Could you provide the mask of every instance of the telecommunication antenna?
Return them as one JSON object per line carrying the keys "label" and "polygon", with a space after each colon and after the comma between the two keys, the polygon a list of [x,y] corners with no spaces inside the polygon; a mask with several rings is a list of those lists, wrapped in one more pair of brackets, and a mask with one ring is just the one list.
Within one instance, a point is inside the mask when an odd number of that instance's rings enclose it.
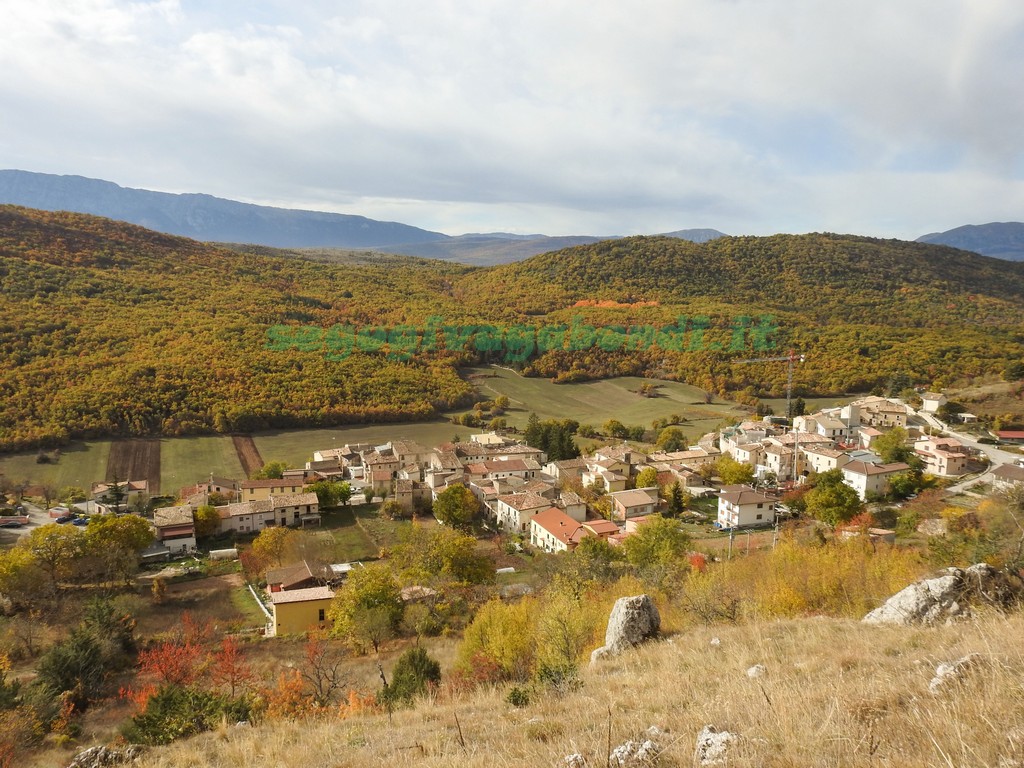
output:
{"label": "telecommunication antenna", "polygon": [[794,366],[796,362],[804,363],[805,355],[797,353],[791,348],[787,355],[762,358],[749,359],[737,361],[739,363],[782,362],[787,362],[786,415],[793,425],[794,441],[792,448],[793,452],[792,482],[796,485],[798,473],[799,439],[792,413],[792,390]]}
{"label": "telecommunication antenna", "polygon": [[787,355],[771,357],[750,359],[735,361],[739,363],[782,362],[787,362],[786,417],[792,418],[791,407],[792,391],[794,364],[797,362],[803,363],[805,360],[805,355],[801,354],[797,354],[791,349]]}

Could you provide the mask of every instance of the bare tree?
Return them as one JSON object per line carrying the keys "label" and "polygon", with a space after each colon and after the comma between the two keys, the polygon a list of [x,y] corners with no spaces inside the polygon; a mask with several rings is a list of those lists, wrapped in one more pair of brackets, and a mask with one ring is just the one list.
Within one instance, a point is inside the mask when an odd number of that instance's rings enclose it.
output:
{"label": "bare tree", "polygon": [[328,706],[332,701],[336,693],[348,687],[349,681],[343,670],[344,657],[338,649],[332,647],[320,632],[310,632],[306,644],[303,665],[299,671],[302,677],[312,688],[312,699],[315,705],[322,708]]}

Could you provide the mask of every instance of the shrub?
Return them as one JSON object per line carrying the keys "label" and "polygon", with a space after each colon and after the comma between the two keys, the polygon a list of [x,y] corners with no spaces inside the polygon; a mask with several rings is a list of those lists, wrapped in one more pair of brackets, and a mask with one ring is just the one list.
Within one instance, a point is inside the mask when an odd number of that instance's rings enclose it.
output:
{"label": "shrub", "polygon": [[211,730],[223,719],[233,722],[250,719],[252,704],[245,698],[234,699],[221,695],[176,685],[167,685],[160,688],[148,701],[145,711],[135,716],[123,733],[130,741],[151,745],[167,744],[177,739]]}
{"label": "shrub", "polygon": [[537,644],[537,632],[536,623],[537,605],[535,599],[525,598],[517,603],[507,604],[495,599],[482,607],[465,631],[463,642],[459,650],[460,666],[473,672],[478,672],[477,657],[491,659],[497,667],[498,679],[489,681],[507,680],[524,681],[530,678]]}
{"label": "shrub", "polygon": [[530,702],[530,694],[526,689],[515,686],[508,691],[506,698],[506,702],[515,707],[520,708],[528,706]]}
{"label": "shrub", "polygon": [[441,671],[439,663],[428,655],[422,647],[414,647],[404,652],[399,658],[393,671],[391,684],[379,696],[381,703],[391,706],[410,705],[415,698],[427,692],[430,688],[439,684],[441,679]]}

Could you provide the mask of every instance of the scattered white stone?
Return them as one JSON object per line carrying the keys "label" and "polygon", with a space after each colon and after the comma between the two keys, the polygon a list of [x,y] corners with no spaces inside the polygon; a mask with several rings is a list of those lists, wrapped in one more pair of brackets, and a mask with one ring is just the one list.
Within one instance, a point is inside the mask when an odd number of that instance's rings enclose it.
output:
{"label": "scattered white stone", "polygon": [[251,725],[249,721],[240,721],[236,722],[235,727],[243,728],[250,727],[250,724]]}
{"label": "scattered white stone", "polygon": [[753,679],[762,677],[766,674],[767,670],[765,666],[761,664],[756,664],[748,669],[746,673],[748,677]]}
{"label": "scattered white stone", "polygon": [[929,685],[929,693],[938,694],[947,686],[961,681],[965,676],[980,660],[980,654],[973,653],[951,662],[944,662],[939,664]]}
{"label": "scattered white stone", "polygon": [[649,739],[642,742],[630,740],[614,748],[609,757],[609,764],[615,768],[638,768],[649,765],[655,760],[661,750],[658,744]]}
{"label": "scattered white stone", "polygon": [[586,761],[582,754],[575,753],[566,756],[563,761],[564,768],[586,768]]}
{"label": "scattered white stone", "polygon": [[724,731],[719,731],[714,725],[706,725],[698,735],[695,753],[695,759],[701,766],[721,764],[725,763],[729,746],[739,740],[739,735]]}
{"label": "scattered white stone", "polygon": [[718,647],[721,645],[721,641],[719,637],[712,637],[709,644],[713,647]]}
{"label": "scattered white stone", "polygon": [[651,725],[645,732],[647,736],[651,739],[655,739],[660,738],[665,736],[668,732],[656,725]]}

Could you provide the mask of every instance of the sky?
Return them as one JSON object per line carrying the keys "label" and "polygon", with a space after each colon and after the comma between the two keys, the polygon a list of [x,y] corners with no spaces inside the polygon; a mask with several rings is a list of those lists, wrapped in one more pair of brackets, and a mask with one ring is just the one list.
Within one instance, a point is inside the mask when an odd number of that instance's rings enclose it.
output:
{"label": "sky", "polygon": [[714,228],[729,234],[826,231],[908,239],[966,224],[1024,220],[1024,3],[1016,0],[295,0],[4,0],[0,5],[0,168],[101,178],[125,186],[172,192],[200,192],[247,202],[363,215],[453,234],[484,232],[607,235],[651,234],[689,228]]}

